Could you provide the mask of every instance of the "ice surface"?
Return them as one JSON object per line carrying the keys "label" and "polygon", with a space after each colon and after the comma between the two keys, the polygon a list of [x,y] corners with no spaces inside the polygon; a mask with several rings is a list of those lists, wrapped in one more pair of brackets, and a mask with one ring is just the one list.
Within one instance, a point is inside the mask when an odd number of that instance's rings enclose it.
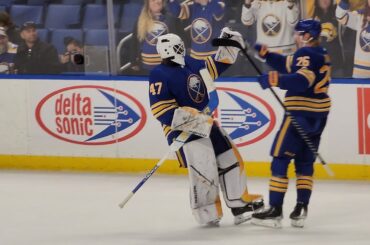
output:
{"label": "ice surface", "polygon": [[[41,172],[24,172],[2,171],[0,175],[0,245],[52,245],[56,244],[81,245],[105,245],[116,244],[125,245],[148,244],[168,245],[177,244],[241,245],[310,244],[370,244],[370,182],[360,182],[316,181],[309,211],[309,215],[305,228],[301,229],[290,227],[288,216],[295,203],[295,181],[290,179],[290,186],[285,200],[283,229],[277,230],[254,226],[248,223],[237,226],[233,225],[233,217],[224,204],[224,217],[219,228],[207,228],[199,226],[193,218],[189,207],[187,177],[155,175],[146,183],[128,203],[124,209],[119,209],[118,205],[141,179],[143,175],[111,174],[88,174]],[[250,192],[261,192],[267,197],[268,179],[248,179]]]}

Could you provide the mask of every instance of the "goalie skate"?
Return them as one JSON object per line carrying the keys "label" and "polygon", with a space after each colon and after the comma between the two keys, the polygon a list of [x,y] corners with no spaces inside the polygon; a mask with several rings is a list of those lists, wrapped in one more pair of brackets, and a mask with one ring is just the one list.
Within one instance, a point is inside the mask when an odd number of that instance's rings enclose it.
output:
{"label": "goalie skate", "polygon": [[[241,224],[252,219],[252,212],[256,212],[264,208],[264,202],[262,198],[261,200],[254,202],[249,203],[244,206],[245,207],[232,208],[231,210],[234,216],[234,224],[237,225]],[[248,212],[251,212],[251,213],[248,214]]]}
{"label": "goalie skate", "polygon": [[206,223],[206,227],[219,227],[220,219],[217,219]]}

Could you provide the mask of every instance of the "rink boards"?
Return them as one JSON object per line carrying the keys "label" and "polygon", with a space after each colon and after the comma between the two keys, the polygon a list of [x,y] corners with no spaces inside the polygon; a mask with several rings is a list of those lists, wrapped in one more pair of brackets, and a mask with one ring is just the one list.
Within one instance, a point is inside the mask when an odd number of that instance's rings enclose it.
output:
{"label": "rink boards", "polygon": [[[151,114],[148,97],[148,83],[142,78],[122,78],[113,81],[110,77],[44,77],[20,77],[2,78],[2,88],[0,92],[0,104],[2,115],[0,119],[0,167],[10,169],[73,170],[127,172],[145,171],[151,168],[168,150],[160,125]],[[215,115],[218,121],[228,132],[237,144],[246,163],[248,176],[269,176],[270,147],[282,119],[283,111],[269,91],[263,91],[252,77],[247,79],[223,79],[217,83],[220,103]],[[332,99],[332,108],[320,148],[320,153],[334,170],[336,179],[370,179],[370,80],[363,80],[333,80],[329,93]],[[158,170],[163,173],[184,173],[185,169],[179,169],[177,161],[171,158]],[[320,164],[316,164],[316,178],[328,178]],[[188,92],[197,98],[205,96],[205,91],[194,89]],[[283,99],[283,93],[278,90],[279,95]]]}

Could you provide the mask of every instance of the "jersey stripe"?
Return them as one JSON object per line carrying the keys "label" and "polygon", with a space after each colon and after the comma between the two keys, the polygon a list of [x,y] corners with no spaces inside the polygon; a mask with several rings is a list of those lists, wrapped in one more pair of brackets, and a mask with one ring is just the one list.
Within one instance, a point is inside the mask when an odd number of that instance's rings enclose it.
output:
{"label": "jersey stripe", "polygon": [[163,100],[153,104],[151,107],[151,111],[152,110],[156,108],[161,105],[166,104],[177,104],[175,99],[170,99],[172,100]]}
{"label": "jersey stripe", "polygon": [[293,61],[293,57],[294,56],[290,55],[286,57],[286,69],[288,73],[291,73],[291,68]]}
{"label": "jersey stripe", "polygon": [[159,117],[168,111],[172,109],[178,108],[178,106],[176,105],[172,105],[168,107],[167,107],[164,109],[163,109],[156,113],[153,113],[154,117],[158,118]]}
{"label": "jersey stripe", "polygon": [[311,87],[315,81],[316,77],[316,76],[314,72],[310,70],[305,67],[302,68],[295,73],[297,73],[304,76],[307,80],[309,83],[309,87]]}
{"label": "jersey stripe", "polygon": [[288,128],[291,122],[291,120],[290,118],[286,118],[282,128],[279,134],[277,142],[275,148],[273,156],[278,156],[279,152],[280,151],[283,140],[284,139]]}

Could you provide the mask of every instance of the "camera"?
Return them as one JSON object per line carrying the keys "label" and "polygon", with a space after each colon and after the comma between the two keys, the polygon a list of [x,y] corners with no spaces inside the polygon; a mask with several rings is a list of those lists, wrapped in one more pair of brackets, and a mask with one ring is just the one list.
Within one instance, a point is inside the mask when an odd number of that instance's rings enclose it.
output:
{"label": "camera", "polygon": [[78,65],[83,65],[84,63],[84,55],[78,52],[69,52],[68,55],[70,56],[70,60],[73,64]]}

